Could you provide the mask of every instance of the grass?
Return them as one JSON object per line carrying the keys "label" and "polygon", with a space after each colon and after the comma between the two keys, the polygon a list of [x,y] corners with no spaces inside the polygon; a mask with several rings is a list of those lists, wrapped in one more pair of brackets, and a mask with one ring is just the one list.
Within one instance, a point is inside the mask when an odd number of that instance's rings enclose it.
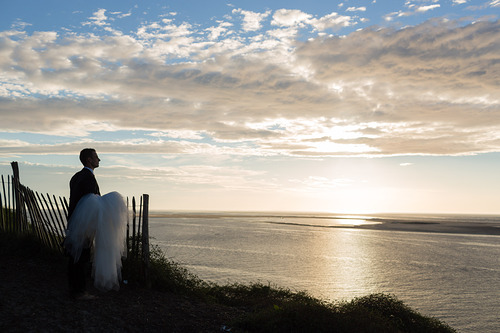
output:
{"label": "grass", "polygon": [[[150,271],[151,289],[180,293],[201,299],[209,303],[221,304],[239,309],[242,316],[235,318],[231,324],[232,332],[397,332],[457,332],[453,328],[434,318],[423,316],[400,301],[394,295],[374,294],[354,299],[348,302],[329,303],[315,298],[304,292],[294,292],[286,289],[259,283],[246,285],[242,284],[220,285],[203,281],[180,265],[168,259],[158,247],[153,244],[150,254]],[[128,275],[135,283],[140,284],[144,282],[141,275],[132,275],[132,272],[138,272],[140,264],[138,260],[129,259],[124,264],[124,276]]]}

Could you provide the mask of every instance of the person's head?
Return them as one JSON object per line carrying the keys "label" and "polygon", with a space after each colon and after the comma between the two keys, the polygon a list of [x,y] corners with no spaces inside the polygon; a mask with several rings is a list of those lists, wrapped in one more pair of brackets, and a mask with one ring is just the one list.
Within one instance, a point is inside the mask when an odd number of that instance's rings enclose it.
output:
{"label": "person's head", "polygon": [[99,167],[99,162],[100,160],[97,154],[95,149],[91,148],[84,148],[80,153],[80,160],[83,165],[92,169],[92,170],[98,167]]}

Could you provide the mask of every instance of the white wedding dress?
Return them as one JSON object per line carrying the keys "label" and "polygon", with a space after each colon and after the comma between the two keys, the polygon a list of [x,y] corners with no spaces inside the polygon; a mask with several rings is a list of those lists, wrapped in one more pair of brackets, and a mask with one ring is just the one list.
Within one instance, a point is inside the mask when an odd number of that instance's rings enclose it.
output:
{"label": "white wedding dress", "polygon": [[67,248],[76,262],[80,257],[83,248],[89,245],[89,240],[94,242],[94,251],[93,270],[94,286],[98,289],[104,291],[119,289],[121,277],[122,259],[126,251],[125,246],[127,215],[127,209],[123,197],[117,192],[112,192],[102,196],[92,194],[88,194],[81,198],[76,207],[69,222],[69,228],[66,232],[66,242]]}

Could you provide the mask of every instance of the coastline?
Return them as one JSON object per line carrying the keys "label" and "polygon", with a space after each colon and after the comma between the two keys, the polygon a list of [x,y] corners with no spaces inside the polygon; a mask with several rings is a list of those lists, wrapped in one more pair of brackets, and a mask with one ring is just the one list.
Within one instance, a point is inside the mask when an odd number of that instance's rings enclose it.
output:
{"label": "coastline", "polygon": [[375,219],[374,221],[381,222],[376,224],[370,224],[358,226],[353,228],[387,231],[417,232],[436,233],[465,234],[492,236],[500,236],[500,224],[473,222],[469,223],[463,222],[431,222],[415,220],[416,221],[403,221],[383,219]]}
{"label": "coastline", "polygon": [[243,218],[262,219],[262,222],[278,224],[323,228],[336,228],[363,229],[385,231],[410,232],[437,233],[466,234],[492,236],[500,236],[500,216],[492,215],[435,215],[415,214],[411,215],[397,214],[363,215],[333,215],[310,213],[277,213],[255,212],[151,212],[150,218],[200,219]]}

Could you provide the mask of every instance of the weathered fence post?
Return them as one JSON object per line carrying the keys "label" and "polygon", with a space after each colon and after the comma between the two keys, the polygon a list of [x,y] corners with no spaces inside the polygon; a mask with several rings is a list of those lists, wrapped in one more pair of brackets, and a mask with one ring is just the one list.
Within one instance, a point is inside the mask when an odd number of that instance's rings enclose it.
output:
{"label": "weathered fence post", "polygon": [[13,199],[15,200],[15,204],[13,204],[15,213],[14,231],[18,233],[23,229],[22,226],[25,223],[22,223],[22,208],[23,206],[21,202],[20,185],[19,168],[17,162],[12,162],[11,165],[13,172],[12,183]]}
{"label": "weathered fence post", "polygon": [[126,252],[127,256],[129,255],[130,251],[129,236],[130,238],[130,225],[129,227],[130,219],[130,213],[129,197],[127,196],[126,198],[127,214],[126,234]]}
{"label": "weathered fence post", "polygon": [[151,288],[151,284],[149,276],[149,194],[143,194],[143,202],[144,208],[143,206],[142,240],[143,265],[144,267],[144,276],[147,288]]}
{"label": "weathered fence post", "polygon": [[6,190],[4,177],[2,174],[1,179],[2,179],[3,199],[4,197],[3,203],[4,207],[3,211],[4,215],[3,224],[4,222],[3,227],[5,231],[12,231],[11,228],[13,222],[12,221],[12,216],[10,208],[11,201],[10,198],[10,189],[9,182],[10,176],[7,176],[7,192]]}
{"label": "weathered fence post", "polygon": [[6,208],[4,210],[4,201],[6,206],[7,206],[7,200],[8,200],[5,195],[5,190],[4,179],[3,175],[1,175],[1,179],[3,190],[3,201],[2,203],[2,193],[0,193],[0,228],[1,226],[3,232],[7,230],[7,213]]}
{"label": "weathered fence post", "polygon": [[136,247],[136,242],[137,244],[136,237],[136,208],[135,197],[132,197],[132,211],[133,215],[132,224],[132,243],[131,245],[132,249],[132,253],[133,257],[136,257],[137,252]]}
{"label": "weathered fence post", "polygon": [[[2,230],[3,231],[5,227],[4,224],[4,220],[3,216],[4,214],[4,210],[2,200],[2,195],[0,191],[0,230]],[[3,180],[3,175],[2,177],[2,182]]]}

